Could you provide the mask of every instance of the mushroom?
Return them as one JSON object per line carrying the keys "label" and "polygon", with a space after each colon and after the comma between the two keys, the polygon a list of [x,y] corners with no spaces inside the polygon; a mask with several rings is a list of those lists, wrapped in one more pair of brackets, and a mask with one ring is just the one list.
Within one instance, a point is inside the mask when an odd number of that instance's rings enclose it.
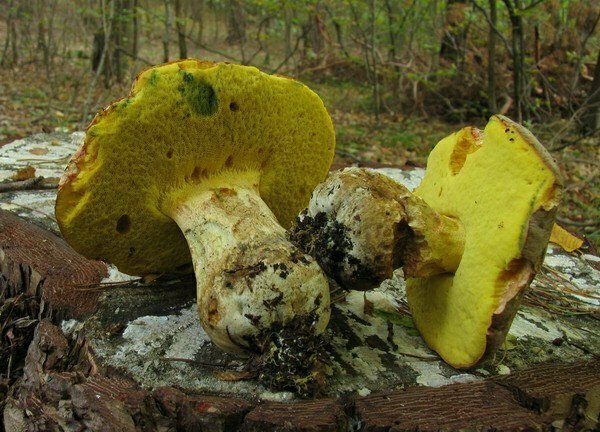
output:
{"label": "mushroom", "polygon": [[424,179],[413,195],[403,186],[380,174],[354,168],[331,174],[326,182],[315,189],[308,207],[301,215],[291,235],[292,240],[309,253],[314,253],[323,268],[345,287],[367,289],[390,277],[394,269],[401,266],[407,279],[407,298],[415,324],[425,341],[449,364],[458,368],[472,367],[502,344],[524,293],[541,265],[562,191],[562,183],[558,169],[545,149],[528,130],[505,117],[498,115],[491,118],[484,131],[468,127],[442,140],[430,154]]}
{"label": "mushroom", "polygon": [[331,120],[320,98],[305,85],[284,77],[267,75],[252,67],[192,60],[185,60],[153,67],[139,74],[128,97],[115,102],[98,114],[88,128],[84,143],[72,158],[60,183],[56,207],[56,215],[62,234],[75,249],[87,257],[114,263],[119,270],[132,275],[156,274],[189,270],[191,260],[197,283],[197,302],[201,323],[213,342],[226,351],[243,356],[262,352],[269,335],[294,320],[303,320],[307,332],[317,335],[324,331],[330,316],[328,281],[315,260],[300,251],[287,240],[285,230],[308,201],[314,186],[325,178],[333,158],[334,134]]}

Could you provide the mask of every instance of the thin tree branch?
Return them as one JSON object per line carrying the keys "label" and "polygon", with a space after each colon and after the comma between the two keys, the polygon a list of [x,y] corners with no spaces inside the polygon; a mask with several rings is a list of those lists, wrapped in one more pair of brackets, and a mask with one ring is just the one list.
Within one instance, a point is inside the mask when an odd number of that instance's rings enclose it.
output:
{"label": "thin tree branch", "polygon": [[513,55],[512,50],[508,41],[504,36],[493,23],[491,19],[484,8],[480,5],[474,0],[473,0],[473,4],[475,8],[481,12],[484,16],[490,27],[502,41],[507,51],[512,58]]}
{"label": "thin tree branch", "polygon": [[536,1],[520,10],[520,12],[525,12],[531,9],[532,9],[541,3],[542,3],[547,0],[536,0]]}
{"label": "thin tree branch", "polygon": [[115,11],[114,4],[114,0],[109,0],[109,15],[107,20],[105,11],[106,5],[104,1],[101,2],[103,22],[104,34],[104,44],[99,63],[92,80],[89,86],[88,91],[84,105],[84,114],[82,120],[82,124],[87,122],[92,94],[98,79],[104,68],[104,66],[107,55],[110,42],[112,30],[112,25]]}

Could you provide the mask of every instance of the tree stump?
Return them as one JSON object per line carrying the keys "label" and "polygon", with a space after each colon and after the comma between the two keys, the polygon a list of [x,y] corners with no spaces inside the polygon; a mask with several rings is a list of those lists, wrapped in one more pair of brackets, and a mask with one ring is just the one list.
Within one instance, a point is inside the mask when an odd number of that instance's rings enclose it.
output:
{"label": "tree stump", "polygon": [[[4,393],[3,423],[6,430],[81,430],[332,431],[485,430],[584,430],[597,428],[600,409],[599,348],[600,258],[584,253],[567,254],[554,244],[549,247],[544,267],[534,282],[512,326],[505,347],[492,359],[467,372],[450,367],[425,345],[402,306],[404,284],[401,275],[383,283],[377,290],[365,293],[352,291],[335,302],[327,338],[332,372],[318,397],[303,401],[291,393],[270,391],[253,379],[241,380],[241,361],[218,350],[200,327],[195,306],[195,283],[193,278],[164,277],[145,282],[119,273],[114,267],[79,256],[60,238],[53,213],[56,190],[11,190],[0,192],[0,314],[3,340],[0,355],[0,393]],[[83,134],[41,134],[0,147],[0,183],[21,172],[21,177],[58,178]],[[380,171],[414,188],[421,179],[423,170],[385,169]]]}

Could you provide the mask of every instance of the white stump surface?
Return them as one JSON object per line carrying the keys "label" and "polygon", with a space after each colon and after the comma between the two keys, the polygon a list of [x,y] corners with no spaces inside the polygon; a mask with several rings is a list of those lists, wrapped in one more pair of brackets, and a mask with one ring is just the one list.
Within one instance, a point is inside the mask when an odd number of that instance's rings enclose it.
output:
{"label": "white stump surface", "polygon": [[[592,357],[600,352],[600,321],[590,313],[568,314],[544,307],[523,304],[513,323],[505,347],[495,358],[470,371],[456,370],[445,364],[424,344],[408,315],[396,312],[398,301],[404,299],[404,283],[400,274],[368,293],[353,291],[334,305],[327,336],[330,346],[332,374],[323,393],[333,396],[350,392],[366,395],[374,391],[413,385],[436,386],[483,379],[491,375],[504,374],[546,361],[569,362]],[[202,330],[196,314],[194,280],[173,280],[151,287],[143,286],[134,279],[112,268],[103,288],[103,298],[98,312],[85,322],[63,321],[62,328],[66,334],[85,332],[97,357],[107,366],[113,366],[149,388],[171,385],[191,390],[225,394],[260,396],[267,399],[285,400],[294,397],[287,392],[272,394],[254,381],[225,381],[219,378],[219,372],[240,369],[241,362],[217,349]],[[550,244],[542,273],[533,282],[533,288],[559,296],[582,311],[600,308],[600,257],[578,252],[569,254]],[[70,155],[75,151],[83,137],[81,132],[70,134],[59,133],[35,135],[0,147],[0,182],[9,181],[18,171],[30,166],[35,168],[35,175],[55,179],[61,176]],[[57,190],[0,192],[0,207],[58,234],[53,210]],[[378,170],[412,189],[418,185],[425,171],[418,169],[408,171],[387,168]],[[373,307],[364,309],[365,297]]]}

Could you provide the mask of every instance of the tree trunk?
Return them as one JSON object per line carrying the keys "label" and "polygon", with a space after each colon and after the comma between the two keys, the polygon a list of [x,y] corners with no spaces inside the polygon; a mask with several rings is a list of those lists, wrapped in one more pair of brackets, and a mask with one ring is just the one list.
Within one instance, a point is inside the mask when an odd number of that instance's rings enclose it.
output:
{"label": "tree trunk", "polygon": [[440,53],[440,58],[446,60],[451,63],[456,63],[461,64],[464,62],[465,50],[465,46],[467,38],[467,27],[464,25],[465,21],[465,10],[467,6],[467,0],[448,0],[446,5],[444,33],[441,44]]}
{"label": "tree trunk", "polygon": [[284,23],[285,27],[284,34],[284,41],[285,59],[289,59],[292,54],[292,38],[293,14],[290,8],[287,3],[284,7]]}
{"label": "tree trunk", "polygon": [[174,7],[175,5],[175,22],[178,39],[179,55],[179,59],[184,59],[188,57],[187,52],[186,36],[185,31],[184,17],[182,16],[181,5],[182,0],[175,0]]}
{"label": "tree trunk", "polygon": [[237,0],[229,0],[229,4],[230,8],[229,13],[227,43],[233,45],[238,44],[240,48],[241,62],[244,64],[246,60],[245,55],[246,29],[246,16],[244,8],[244,2]]}
{"label": "tree trunk", "polygon": [[164,31],[162,43],[163,43],[163,62],[168,62],[170,57],[169,52],[171,25],[170,4],[170,0],[164,0],[165,18],[164,22],[165,26],[165,31]]}
{"label": "tree trunk", "polygon": [[8,7],[8,11],[6,19],[6,37],[2,54],[0,61],[0,66],[5,66],[7,63],[7,59],[9,47],[12,47],[11,43],[12,43],[13,30],[14,22],[14,11],[13,13],[14,0],[10,0]]}
{"label": "tree trunk", "polygon": [[528,114],[525,90],[526,89],[525,80],[525,62],[523,25],[522,14],[522,4],[521,0],[514,0],[514,3],[509,0],[503,0],[507,8],[511,25],[512,37],[511,46],[512,44],[513,67],[513,92],[516,111],[517,122],[521,123],[528,118]]}
{"label": "tree trunk", "polygon": [[384,4],[386,11],[388,23],[389,49],[388,50],[388,61],[393,64],[392,89],[392,94],[395,100],[399,101],[400,89],[399,84],[399,80],[401,76],[401,70],[398,64],[396,46],[396,22],[395,17],[390,0],[385,0]]}
{"label": "tree trunk", "polygon": [[600,129],[600,51],[599,49],[595,69],[594,77],[588,98],[585,103],[584,109],[585,109],[581,119],[583,131],[584,134],[589,135],[597,134]]}
{"label": "tree trunk", "polygon": [[497,26],[497,7],[496,0],[489,0],[490,14],[490,23],[488,35],[488,105],[491,115],[498,112],[496,93],[496,74],[495,70],[496,56],[496,42],[497,36],[495,30]]}
{"label": "tree trunk", "polygon": [[138,15],[138,4],[139,0],[133,0],[132,11],[132,55],[135,63],[138,56],[139,30]]}
{"label": "tree trunk", "polygon": [[121,83],[123,79],[123,68],[121,51],[123,48],[123,35],[126,34],[127,21],[129,20],[129,9],[128,0],[115,0],[115,13],[113,25],[113,31],[111,43],[112,47],[112,57],[111,68],[113,76],[116,78],[117,82]]}
{"label": "tree trunk", "polygon": [[376,45],[376,0],[371,0],[369,3],[370,27],[370,53],[373,70],[373,96],[375,107],[375,113],[376,121],[379,122],[379,116],[381,112],[381,97],[379,85],[379,80],[377,64]]}
{"label": "tree trunk", "polygon": [[198,26],[195,39],[196,43],[200,45],[202,44],[204,31],[204,22],[203,18],[204,10],[204,0],[195,0],[190,3],[191,7],[191,18],[194,23],[197,23]]}

